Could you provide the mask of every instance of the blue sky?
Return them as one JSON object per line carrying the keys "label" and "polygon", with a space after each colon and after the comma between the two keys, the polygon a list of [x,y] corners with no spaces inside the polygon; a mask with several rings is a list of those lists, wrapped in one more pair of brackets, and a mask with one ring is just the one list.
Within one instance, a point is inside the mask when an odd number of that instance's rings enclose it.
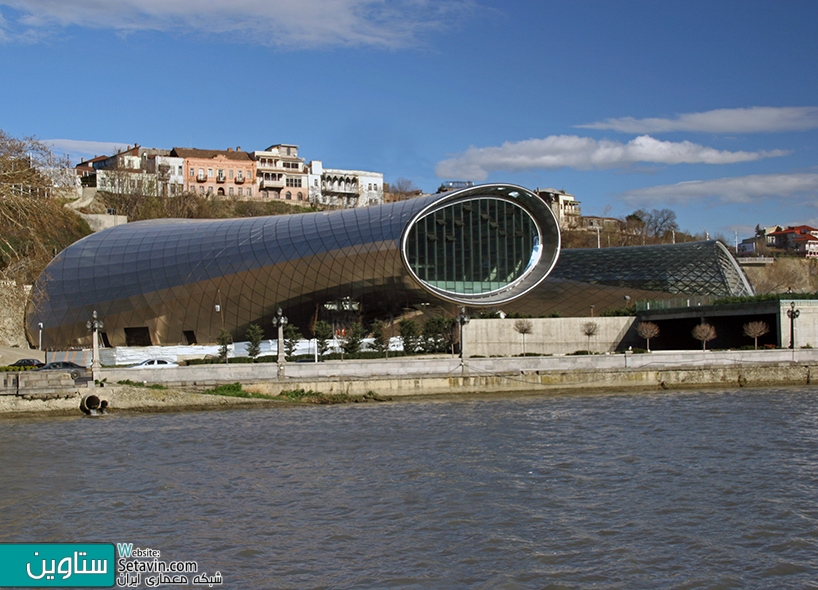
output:
{"label": "blue sky", "polygon": [[4,80],[0,100],[0,129],[14,136],[36,136],[77,161],[137,142],[143,146],[262,149],[274,143],[298,143],[301,157],[322,160],[327,167],[381,171],[387,182],[406,177],[428,192],[445,180],[493,181],[567,190],[581,201],[583,214],[621,217],[638,208],[672,208],[683,230],[733,238],[748,236],[756,225],[818,223],[818,1],[723,1],[327,0],[0,0],[0,63]]}

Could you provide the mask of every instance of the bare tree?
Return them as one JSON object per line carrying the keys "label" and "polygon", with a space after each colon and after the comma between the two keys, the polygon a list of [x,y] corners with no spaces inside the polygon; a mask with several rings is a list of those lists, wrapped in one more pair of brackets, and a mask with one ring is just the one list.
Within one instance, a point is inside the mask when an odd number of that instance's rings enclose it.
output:
{"label": "bare tree", "polygon": [[743,332],[746,337],[754,338],[754,347],[756,351],[758,347],[758,338],[768,333],[769,332],[769,328],[766,322],[760,321],[748,322],[743,327]]}
{"label": "bare tree", "polygon": [[588,349],[590,353],[590,338],[598,333],[599,325],[595,322],[585,322],[582,327],[583,334],[588,338]]}
{"label": "bare tree", "polygon": [[384,190],[392,195],[397,200],[404,200],[411,197],[420,192],[420,190],[411,180],[404,178],[399,178],[394,182],[389,184]]}
{"label": "bare tree", "polygon": [[694,338],[702,342],[703,351],[706,351],[706,343],[716,338],[717,334],[715,329],[711,324],[703,323],[694,327],[691,333]]}
{"label": "bare tree", "polygon": [[16,281],[20,285],[32,283],[58,250],[90,233],[90,227],[73,212],[66,210],[59,201],[50,197],[61,196],[71,196],[69,178],[77,178],[68,167],[67,160],[60,161],[54,158],[46,146],[33,138],[16,139],[0,130],[0,280]]}
{"label": "bare tree", "polygon": [[533,332],[533,324],[530,320],[524,319],[519,319],[515,321],[514,326],[515,331],[521,334],[523,338],[523,357],[526,354],[525,339],[526,334],[529,334]]}
{"label": "bare tree", "polygon": [[646,347],[648,352],[650,352],[650,339],[658,337],[660,332],[658,325],[652,322],[640,322],[637,327],[637,331],[638,335],[646,340]]}
{"label": "bare tree", "polygon": [[673,231],[678,231],[679,227],[676,221],[676,213],[670,209],[665,208],[660,210],[654,209],[646,214],[646,224],[650,237],[661,239],[669,233]]}

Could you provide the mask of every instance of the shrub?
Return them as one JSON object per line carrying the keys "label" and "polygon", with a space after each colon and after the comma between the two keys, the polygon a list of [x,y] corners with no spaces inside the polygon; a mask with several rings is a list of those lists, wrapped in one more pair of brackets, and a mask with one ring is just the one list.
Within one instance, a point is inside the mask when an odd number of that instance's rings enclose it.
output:
{"label": "shrub", "polygon": [[260,345],[264,335],[263,329],[258,325],[254,323],[250,323],[246,332],[246,337],[248,341],[247,353],[250,358],[256,358],[260,352]]}

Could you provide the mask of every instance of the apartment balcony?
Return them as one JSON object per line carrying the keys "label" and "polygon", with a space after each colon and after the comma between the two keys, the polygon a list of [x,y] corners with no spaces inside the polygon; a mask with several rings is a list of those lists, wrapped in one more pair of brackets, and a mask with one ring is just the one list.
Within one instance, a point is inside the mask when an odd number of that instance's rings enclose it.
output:
{"label": "apartment balcony", "polygon": [[279,180],[262,179],[260,182],[260,189],[277,189],[284,188],[285,182],[283,179]]}
{"label": "apartment balcony", "polygon": [[234,181],[237,184],[243,184],[245,183],[245,179],[243,176],[239,176],[235,178]]}
{"label": "apartment balcony", "polygon": [[226,181],[226,177],[223,175],[218,175],[216,178],[216,182],[219,183],[225,183]]}
{"label": "apartment balcony", "polygon": [[197,175],[196,180],[198,182],[205,182],[207,181],[207,177],[203,174],[199,175]]}

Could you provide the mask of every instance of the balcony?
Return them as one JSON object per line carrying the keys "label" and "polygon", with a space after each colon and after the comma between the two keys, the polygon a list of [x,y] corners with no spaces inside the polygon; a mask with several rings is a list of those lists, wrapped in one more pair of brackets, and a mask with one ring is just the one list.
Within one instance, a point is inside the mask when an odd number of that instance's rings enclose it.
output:
{"label": "balcony", "polygon": [[199,174],[198,176],[197,174],[196,181],[199,182],[205,182],[207,181],[207,177],[203,174]]}
{"label": "balcony", "polygon": [[260,189],[277,189],[284,188],[284,179],[278,180],[264,179],[260,181]]}
{"label": "balcony", "polygon": [[217,183],[225,183],[226,181],[226,177],[223,175],[217,175],[216,180]]}
{"label": "balcony", "polygon": [[243,184],[245,181],[244,177],[240,175],[236,177],[234,181],[237,184]]}

